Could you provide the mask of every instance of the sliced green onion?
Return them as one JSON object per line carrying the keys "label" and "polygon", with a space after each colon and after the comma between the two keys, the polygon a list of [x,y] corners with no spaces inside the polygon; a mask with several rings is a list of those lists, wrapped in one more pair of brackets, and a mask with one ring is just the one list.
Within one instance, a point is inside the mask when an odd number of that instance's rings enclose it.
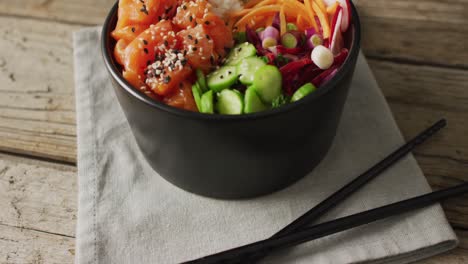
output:
{"label": "sliced green onion", "polygon": [[290,33],[285,33],[281,38],[281,43],[284,47],[289,48],[295,48],[298,44],[298,40],[295,35],[294,35]]}

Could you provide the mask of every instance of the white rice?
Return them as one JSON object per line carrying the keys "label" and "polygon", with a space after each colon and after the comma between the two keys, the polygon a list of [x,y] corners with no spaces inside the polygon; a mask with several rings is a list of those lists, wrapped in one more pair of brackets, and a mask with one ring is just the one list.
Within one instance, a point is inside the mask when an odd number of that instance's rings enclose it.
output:
{"label": "white rice", "polygon": [[233,11],[237,11],[243,9],[243,2],[240,0],[208,0],[208,1],[212,6],[212,10],[213,12],[221,17],[224,17],[227,12]]}

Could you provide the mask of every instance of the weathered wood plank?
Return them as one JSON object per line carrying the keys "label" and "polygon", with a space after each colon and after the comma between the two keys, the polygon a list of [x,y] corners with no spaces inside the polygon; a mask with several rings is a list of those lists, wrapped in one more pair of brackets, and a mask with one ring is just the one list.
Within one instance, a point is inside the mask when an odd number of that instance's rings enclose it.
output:
{"label": "weathered wood plank", "polygon": [[387,99],[398,101],[409,104],[413,104],[422,105],[429,108],[445,110],[460,113],[465,113],[468,109],[468,70],[446,69],[448,68],[405,64],[388,62],[383,60],[376,60],[370,59],[369,62],[372,70]]}
{"label": "weathered wood plank", "polygon": [[67,161],[74,161],[76,145],[73,78],[73,72],[71,32],[79,28],[76,26],[31,20],[0,17],[0,49],[4,51],[0,55],[0,119],[0,150],[37,155]]}
{"label": "weathered wood plank", "polygon": [[409,61],[416,62],[420,64],[431,64],[464,68],[468,68],[468,58],[467,45],[465,40],[468,33],[468,28],[462,26],[462,24],[441,24],[437,22],[431,22],[415,21],[408,19],[389,19],[377,17],[362,17],[363,29],[362,47],[365,54],[375,58],[384,58],[399,61]]}
{"label": "weathered wood plank", "polygon": [[419,21],[444,23],[461,24],[466,23],[467,19],[466,14],[468,1],[464,0],[421,0],[417,1],[399,0],[395,0],[390,2],[385,0],[356,0],[355,2],[359,8],[361,15],[394,19],[410,19]]}
{"label": "weathered wood plank", "polygon": [[90,0],[24,0],[18,1],[4,0],[0,0],[0,15],[2,14],[32,17],[54,20],[65,22],[83,24],[102,24],[104,19],[112,5],[117,1],[115,0],[102,0],[98,1]]}
{"label": "weathered wood plank", "polygon": [[357,4],[362,21],[363,37],[363,48],[366,54],[376,57],[418,61],[424,64],[427,63],[458,66],[468,68],[468,56],[466,38],[468,34],[468,28],[464,25],[468,24],[468,0],[415,0],[411,1],[403,0],[390,1],[384,0],[359,0]]}
{"label": "weathered wood plank", "polygon": [[448,125],[446,129],[437,135],[431,144],[426,144],[418,149],[417,153],[442,156],[457,160],[468,161],[468,141],[462,140],[468,132],[468,71],[428,66],[419,66],[375,60],[370,59],[369,62],[372,70],[382,90],[390,104],[398,124],[405,135],[410,136],[414,135],[424,127],[443,117],[447,117]]}
{"label": "weathered wood plank", "polygon": [[8,264],[27,263],[41,264],[44,263],[55,263],[59,264],[73,263],[75,250],[74,249],[74,239],[72,238],[54,235],[36,231],[18,228],[2,225],[0,223],[0,263]]}
{"label": "weathered wood plank", "polygon": [[38,161],[27,159],[21,159],[14,157],[0,154],[0,207],[3,211],[0,215],[0,225],[14,226],[19,228],[32,229],[47,232],[62,234],[68,236],[74,236],[75,231],[77,204],[77,189],[76,168],[72,166],[60,165],[47,162]]}

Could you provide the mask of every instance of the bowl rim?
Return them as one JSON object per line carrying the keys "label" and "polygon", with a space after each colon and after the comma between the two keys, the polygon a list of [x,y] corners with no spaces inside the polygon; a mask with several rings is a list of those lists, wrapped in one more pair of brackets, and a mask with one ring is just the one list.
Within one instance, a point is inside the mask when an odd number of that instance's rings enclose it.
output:
{"label": "bowl rim", "polygon": [[190,111],[167,105],[162,102],[154,100],[142,92],[135,88],[128,82],[124,79],[114,59],[112,50],[106,47],[110,46],[111,38],[110,33],[112,29],[110,27],[113,20],[117,15],[118,7],[118,0],[111,9],[105,20],[101,34],[101,51],[104,61],[106,67],[111,76],[128,95],[149,106],[174,115],[189,118],[208,121],[212,120],[221,121],[239,121],[265,118],[270,117],[288,112],[316,100],[336,87],[339,82],[344,78],[347,73],[353,69],[352,61],[356,59],[360,52],[361,32],[361,25],[358,13],[352,1],[350,1],[352,13],[352,22],[354,33],[349,53],[343,64],[334,77],[326,83],[315,92],[295,102],[284,105],[280,107],[254,113],[234,115],[208,114]]}

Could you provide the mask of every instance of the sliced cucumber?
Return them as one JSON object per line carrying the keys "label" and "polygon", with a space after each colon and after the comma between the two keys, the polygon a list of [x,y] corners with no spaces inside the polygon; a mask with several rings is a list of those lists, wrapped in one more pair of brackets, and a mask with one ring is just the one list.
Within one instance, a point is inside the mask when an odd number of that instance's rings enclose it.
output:
{"label": "sliced cucumber", "polygon": [[248,114],[248,113],[252,113],[266,110],[268,108],[261,100],[257,94],[254,87],[250,86],[246,91],[245,93],[244,102],[244,112]]}
{"label": "sliced cucumber", "polygon": [[204,74],[202,70],[198,69],[196,70],[197,80],[198,85],[202,92],[206,92],[208,89],[206,82],[206,79]]}
{"label": "sliced cucumber", "polygon": [[297,90],[296,91],[291,98],[291,102],[294,102],[299,100],[316,90],[316,87],[311,83],[307,83],[302,86]]}
{"label": "sliced cucumber", "polygon": [[270,65],[264,65],[257,70],[254,75],[253,85],[258,94],[264,103],[269,104],[276,98],[281,94],[282,78],[281,74],[277,67]]}
{"label": "sliced cucumber", "polygon": [[198,88],[198,83],[194,83],[196,84],[192,85],[192,92],[198,111],[200,112],[202,111],[201,104],[201,92],[199,86]]}
{"label": "sliced cucumber", "polygon": [[256,55],[256,50],[255,46],[247,42],[245,42],[235,46],[230,52],[227,57],[225,63],[227,65],[237,65],[242,59]]}
{"label": "sliced cucumber", "polygon": [[224,89],[229,87],[234,84],[237,80],[237,72],[236,67],[232,66],[224,66],[213,72],[208,76],[207,83],[208,88],[216,92],[219,92]]}
{"label": "sliced cucumber", "polygon": [[213,94],[213,90],[209,90],[202,95],[201,100],[201,112],[204,113],[208,113],[213,114],[214,112]]}
{"label": "sliced cucumber", "polygon": [[240,92],[228,89],[225,89],[218,93],[217,100],[218,98],[216,107],[218,112],[221,114],[234,115],[238,114],[242,114],[243,108],[243,100],[242,95]]}
{"label": "sliced cucumber", "polygon": [[261,67],[265,65],[266,65],[265,61],[257,57],[250,57],[243,59],[237,66],[237,73],[239,76],[239,80],[242,84],[249,85],[253,83],[254,75],[257,70]]}

